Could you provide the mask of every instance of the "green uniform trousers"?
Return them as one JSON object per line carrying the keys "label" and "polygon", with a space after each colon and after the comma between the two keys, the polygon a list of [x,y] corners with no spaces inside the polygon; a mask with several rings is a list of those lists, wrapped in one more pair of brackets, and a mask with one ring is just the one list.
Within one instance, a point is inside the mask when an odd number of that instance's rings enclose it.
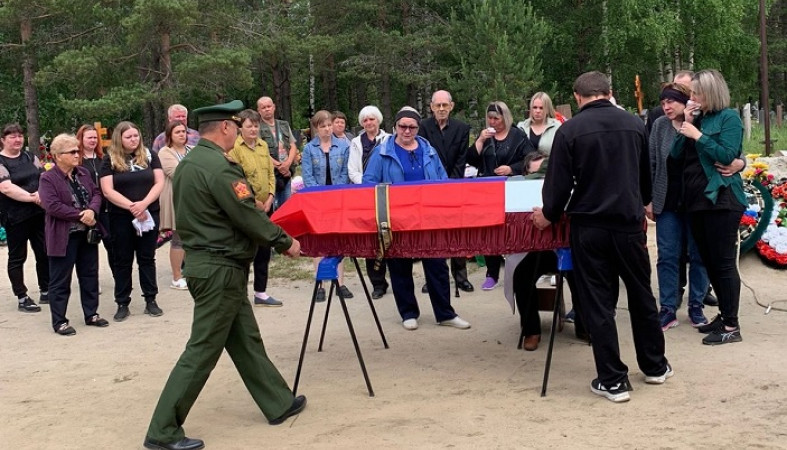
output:
{"label": "green uniform trousers", "polygon": [[155,410],[147,433],[148,437],[163,442],[176,442],[185,437],[182,425],[225,347],[246,386],[268,421],[280,417],[292,404],[294,397],[286,382],[266,354],[257,323],[247,296],[248,268],[215,265],[208,269],[203,268],[198,273],[209,276],[199,278],[187,277],[188,287],[195,302],[191,335],[185,349],[171,373]]}

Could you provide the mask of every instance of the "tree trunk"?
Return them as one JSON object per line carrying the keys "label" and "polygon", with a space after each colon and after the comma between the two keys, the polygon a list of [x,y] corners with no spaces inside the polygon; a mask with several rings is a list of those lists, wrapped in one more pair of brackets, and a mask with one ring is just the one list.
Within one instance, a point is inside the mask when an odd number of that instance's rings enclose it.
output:
{"label": "tree trunk", "polygon": [[325,104],[329,111],[334,111],[338,110],[338,91],[336,74],[335,59],[334,55],[330,54],[326,59],[325,69],[324,73],[325,77]]}
{"label": "tree trunk", "polygon": [[35,71],[35,50],[29,47],[29,43],[32,37],[32,23],[30,18],[24,17],[21,22],[20,27],[21,42],[23,46],[23,83],[25,103],[26,121],[28,136],[28,149],[35,155],[40,155],[39,147],[40,147],[39,113],[36,88],[34,83]]}
{"label": "tree trunk", "polygon": [[[142,124],[137,124],[140,125],[143,144],[147,147],[150,148],[157,133],[156,131],[159,127],[155,114],[156,102],[152,100],[148,100],[143,104],[142,111]],[[139,62],[140,62],[139,75],[141,84],[146,85],[156,85],[151,82],[151,68],[155,61],[158,60],[155,48],[151,54],[147,55],[146,54],[140,55]]]}
{"label": "tree trunk", "polygon": [[278,59],[274,59],[271,63],[271,71],[273,83],[273,89],[274,93],[273,98],[275,103],[279,118],[292,124],[291,84],[290,79],[289,66],[284,62]]}
{"label": "tree trunk", "polygon": [[394,115],[392,110],[391,87],[390,73],[386,70],[384,70],[381,76],[381,96],[382,100],[381,111],[383,115],[384,121],[386,124],[387,131],[392,132]]}

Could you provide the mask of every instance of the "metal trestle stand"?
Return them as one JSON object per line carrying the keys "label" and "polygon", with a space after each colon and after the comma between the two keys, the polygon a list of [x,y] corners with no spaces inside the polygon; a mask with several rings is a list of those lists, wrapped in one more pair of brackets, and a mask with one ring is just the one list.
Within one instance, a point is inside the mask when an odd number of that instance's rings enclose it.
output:
{"label": "metal trestle stand", "polygon": [[[298,387],[311,325],[316,304],[317,291],[323,282],[330,282],[330,287],[328,292],[326,309],[319,341],[318,352],[322,351],[326,329],[334,292],[338,296],[361,369],[370,396],[374,397],[374,393],[358,343],[354,328],[346,304],[346,299],[342,296],[338,281],[338,265],[342,263],[343,257],[327,257],[320,260],[315,278],[315,282],[297,369],[292,393],[297,394]],[[353,257],[353,261],[359,276],[366,297],[385,349],[389,348],[367,286],[357,259]]]}
{"label": "metal trestle stand", "polygon": [[547,388],[551,364],[554,341],[559,319],[560,312],[560,308],[563,303],[563,287],[566,274],[573,269],[571,256],[571,252],[569,248],[561,248],[554,251],[557,253],[557,261],[558,273],[556,283],[556,296],[554,304],[553,316],[544,374],[541,393],[541,397],[545,397]]}

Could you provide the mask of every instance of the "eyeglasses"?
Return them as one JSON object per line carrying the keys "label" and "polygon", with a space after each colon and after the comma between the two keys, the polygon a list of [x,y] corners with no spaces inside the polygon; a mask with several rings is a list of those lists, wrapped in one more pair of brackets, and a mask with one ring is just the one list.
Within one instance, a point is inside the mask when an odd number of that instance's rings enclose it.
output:
{"label": "eyeglasses", "polygon": [[77,149],[74,149],[74,150],[62,152],[59,152],[60,155],[68,154],[72,156],[78,155],[81,152]]}
{"label": "eyeglasses", "polygon": [[433,103],[432,106],[436,109],[449,109],[451,106],[451,104],[449,103]]}
{"label": "eyeglasses", "polygon": [[397,128],[402,131],[407,131],[414,132],[420,128],[416,125],[408,125],[410,126],[404,125],[397,125]]}

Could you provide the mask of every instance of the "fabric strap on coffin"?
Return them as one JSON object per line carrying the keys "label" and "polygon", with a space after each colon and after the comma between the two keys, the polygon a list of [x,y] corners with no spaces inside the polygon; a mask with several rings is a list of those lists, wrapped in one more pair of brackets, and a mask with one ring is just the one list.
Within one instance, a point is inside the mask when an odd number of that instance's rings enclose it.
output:
{"label": "fabric strap on coffin", "polygon": [[374,265],[375,270],[380,270],[382,263],[384,257],[391,245],[392,241],[392,234],[390,226],[389,186],[389,184],[380,184],[375,186],[375,211],[378,235],[378,248],[376,258]]}

